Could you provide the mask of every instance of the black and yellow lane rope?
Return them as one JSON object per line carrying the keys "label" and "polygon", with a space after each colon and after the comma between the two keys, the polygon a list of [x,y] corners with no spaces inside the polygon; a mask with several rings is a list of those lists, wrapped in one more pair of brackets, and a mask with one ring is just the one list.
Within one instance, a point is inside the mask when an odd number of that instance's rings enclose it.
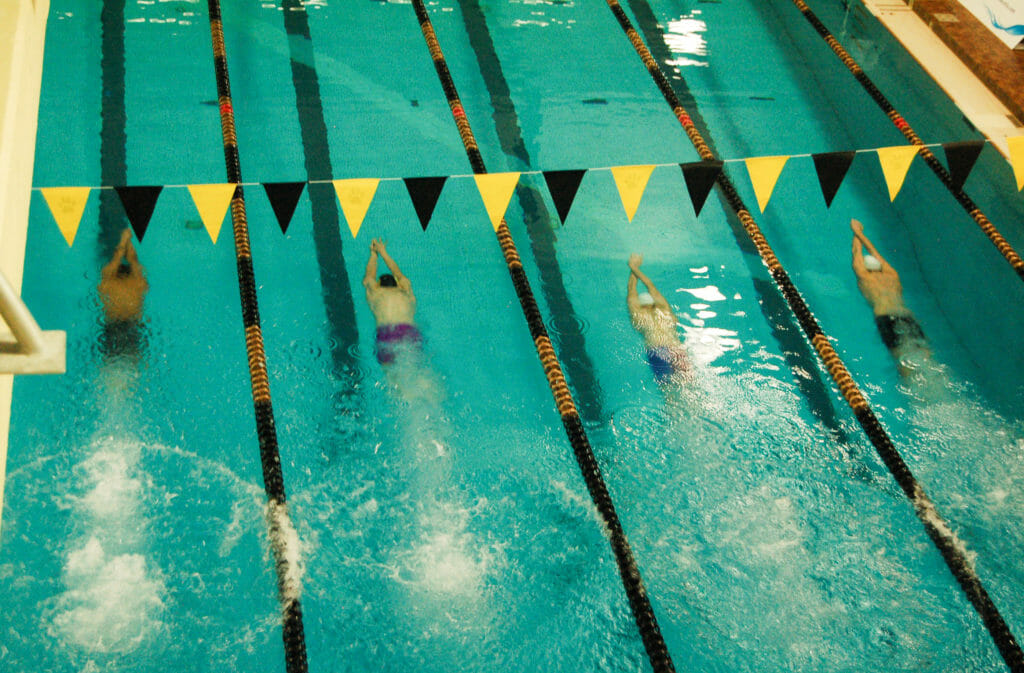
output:
{"label": "black and yellow lane rope", "polygon": [[294,556],[297,550],[288,548],[293,529],[288,514],[261,328],[245,205],[219,0],[208,0],[209,15],[225,161],[228,181],[237,185],[231,203],[231,211],[241,305],[256,424],[265,489],[268,500],[267,516],[270,545],[273,553],[282,613],[282,626],[287,673],[304,673],[308,670],[301,607],[298,596],[299,575]]}
{"label": "black and yellow lane rope", "polygon": [[[496,232],[519,301],[570,443],[591,497],[607,529],[609,539],[627,597],[654,673],[667,673],[675,671],[629,543],[617,514],[558,359],[546,330],[545,325],[506,221],[502,218]],[[487,171],[431,22],[422,0],[412,0],[421,29],[474,173],[484,175]]]}
{"label": "black and yellow lane rope", "polygon": [[893,106],[845,49],[841,45],[803,0],[791,0],[840,60],[911,145],[916,145],[919,154],[952,195],[1014,269],[1020,278],[1024,281],[1024,261],[967,194],[956,183],[947,170],[916,133],[907,121]]}
{"label": "black and yellow lane rope", "polygon": [[[879,421],[802,297],[777,258],[728,177],[724,171],[719,174],[717,183],[748,234],[798,321],[871,443],[913,506],[918,517],[967,597],[979,614],[1009,669],[1015,673],[1024,673],[1024,654],[999,611],[985,589],[964,547],[937,510],[913,475]],[[605,0],[704,162],[717,160],[676,95],[669,81],[645,45],[617,0]]]}

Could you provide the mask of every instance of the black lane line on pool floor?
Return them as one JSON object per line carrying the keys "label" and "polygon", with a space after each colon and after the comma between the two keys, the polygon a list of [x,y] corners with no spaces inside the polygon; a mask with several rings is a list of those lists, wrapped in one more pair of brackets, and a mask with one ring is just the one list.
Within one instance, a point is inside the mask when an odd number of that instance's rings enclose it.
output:
{"label": "black lane line on pool floor", "polygon": [[955,185],[949,173],[901,115],[828,30],[803,0],[792,0],[802,14],[874,101],[909,142],[918,148],[918,153],[951,194],[985,234],[1015,271],[1022,281],[1024,279],[1024,261],[964,191]]}
{"label": "black lane line on pool floor", "polygon": [[[125,185],[127,181],[126,156],[125,59],[125,0],[103,0],[100,17],[101,21],[101,97],[100,164],[102,185]],[[123,207],[114,189],[100,189],[99,194],[99,228],[97,236],[97,257],[103,265],[110,259],[118,243],[122,231],[127,225]]]}
{"label": "black lane line on pool floor", "polygon": [[274,558],[280,604],[286,668],[287,673],[306,673],[308,669],[300,601],[301,577],[296,567],[298,550],[292,547],[295,539],[294,527],[288,514],[283,476],[271,399],[250,245],[238,148],[219,0],[208,0],[209,20],[221,123],[223,148],[228,182],[237,184],[231,203],[231,213],[240,297],[261,465],[268,504],[266,512],[269,542]]}
{"label": "black lane line on pool floor", "polygon": [[[727,174],[723,170],[718,180],[730,203],[786,299],[803,330],[855,415],[862,428],[890,472],[912,504],[916,514],[966,596],[979,614],[1005,662],[1013,673],[1024,673],[1024,654],[991,598],[984,588],[965,547],[939,513],[902,458],[802,297],[750,214]],[[714,161],[715,155],[706,144],[673,90],[661,68],[654,59],[617,0],[605,0],[617,21],[703,160]]]}
{"label": "black lane line on pool floor", "polygon": [[[546,301],[561,360],[565,367],[568,379],[578,398],[581,415],[585,422],[596,425],[604,422],[603,393],[586,348],[586,339],[566,289],[555,246],[556,238],[551,216],[539,191],[521,181],[517,186],[516,193],[524,215],[533,255],[539,271],[542,293]],[[502,149],[506,155],[522,164],[524,170],[533,170],[529,153],[525,146],[517,113],[479,0],[458,0],[464,24],[482,76],[490,96],[496,130]]]}
{"label": "black lane line on pool floor", "polygon": [[[674,673],[675,669],[665,643],[629,543],[616,512],[571,393],[567,384],[506,221],[503,217],[495,232],[541,364],[562,419],[563,425],[592,500],[603,521],[626,595],[651,666],[655,673]],[[420,27],[474,174],[481,175],[487,171],[428,14],[422,0],[411,0],[413,5]]]}
{"label": "black lane line on pool floor", "polygon": [[[758,305],[776,340],[797,385],[811,412],[826,428],[834,440],[840,444],[846,457],[852,458],[854,452],[847,433],[837,415],[831,396],[822,379],[815,355],[811,351],[781,293],[768,274],[755,248],[733,212],[720,186],[716,184],[716,193],[721,203],[734,238],[743,255],[758,299]],[[656,62],[664,64],[674,57],[665,42],[664,33],[647,0],[627,0]],[[683,78],[679,75],[672,84],[672,88],[690,113],[691,118],[712,151],[717,153],[696,101]],[[867,469],[857,460],[854,468],[861,477],[868,477]]]}
{"label": "black lane line on pool floor", "polygon": [[[334,187],[330,182],[333,178],[329,141],[307,14],[302,0],[282,0],[281,5],[285,29],[288,36],[290,62],[306,170],[309,181],[325,181],[307,185],[311,206],[314,241],[330,338],[333,376],[347,386],[340,394],[344,399],[351,396],[363,376],[355,355],[359,340],[354,301],[345,261]],[[340,407],[347,412],[351,411],[347,403]]]}

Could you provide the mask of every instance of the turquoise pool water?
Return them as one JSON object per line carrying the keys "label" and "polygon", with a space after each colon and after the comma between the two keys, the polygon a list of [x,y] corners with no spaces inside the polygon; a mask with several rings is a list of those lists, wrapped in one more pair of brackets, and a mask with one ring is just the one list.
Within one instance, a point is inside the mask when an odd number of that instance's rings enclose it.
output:
{"label": "turquoise pool water", "polygon": [[[599,522],[567,442],[473,180],[449,179],[427,231],[422,230],[401,181],[383,181],[357,239],[351,237],[329,186],[310,186],[284,236],[259,186],[246,189],[254,261],[285,480],[302,549],[305,628],[311,670],[647,670],[648,665]],[[609,171],[588,172],[566,224],[560,227],[540,175],[526,176],[507,216],[678,668],[715,671],[1004,670],[989,636],[804,341],[765,271],[714,194],[696,220],[677,168],[657,168],[634,220],[627,223]],[[230,232],[212,245],[184,188],[166,188],[138,251],[149,277],[144,340],[138,357],[111,357],[100,350],[99,270],[125,220],[109,191],[92,193],[73,247],[67,247],[39,194],[33,200],[23,294],[44,328],[68,330],[68,375],[17,378],[0,549],[0,662],[10,671],[282,671],[283,655]],[[861,154],[829,211],[824,207],[809,158],[791,159],[759,224],[913,470],[972,553],[979,573],[1014,633],[1023,633],[1021,518],[1023,356],[1016,347],[1024,289],[990,243],[919,161],[892,205],[874,156]],[[223,10],[243,176],[253,182],[356,177],[456,176],[471,173],[410,4],[324,1],[282,11],[273,2],[225,3]],[[429,9],[489,170],[545,170],[693,161],[698,158],[603,2],[440,2]],[[192,184],[223,181],[224,172],[205,4],[181,1],[92,3],[54,0],[49,21],[35,185]],[[658,58],[679,62],[678,91],[723,159],[895,146],[903,140],[789,2],[625,2]],[[948,373],[950,395],[928,401],[899,378],[849,268],[849,217],[857,217],[902,276],[906,296]],[[858,4],[822,0],[812,6],[927,142],[979,137],[893,40]],[[359,286],[373,236],[382,236],[416,290],[425,361],[387,380],[374,356],[373,321]],[[625,311],[626,259],[634,251],[676,310],[697,375],[685,391],[658,388]],[[1024,250],[1024,209],[1007,163],[989,147],[966,188],[1015,248]],[[749,205],[756,203],[741,164],[726,165]]]}

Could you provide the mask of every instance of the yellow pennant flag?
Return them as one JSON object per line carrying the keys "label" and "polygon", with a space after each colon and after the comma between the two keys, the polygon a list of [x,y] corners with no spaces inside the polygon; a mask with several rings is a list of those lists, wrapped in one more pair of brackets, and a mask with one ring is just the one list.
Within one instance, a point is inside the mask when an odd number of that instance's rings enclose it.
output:
{"label": "yellow pennant flag", "polygon": [[902,187],[905,177],[914,158],[918,152],[918,148],[912,145],[876,149],[892,202]]}
{"label": "yellow pennant flag", "polygon": [[225,214],[238,186],[233,183],[189,185],[188,188],[203,223],[214,244],[216,244]]}
{"label": "yellow pennant flag", "polygon": [[1024,189],[1024,136],[1007,137],[1010,157],[1010,162],[1014,172],[1018,190]]}
{"label": "yellow pennant flag", "polygon": [[506,211],[512,195],[520,177],[520,173],[516,172],[509,173],[479,174],[474,176],[479,191],[495,231],[499,228],[500,222]]}
{"label": "yellow pennant flag", "polygon": [[376,178],[358,178],[356,179],[344,179],[334,180],[333,183],[340,205],[353,237],[356,237],[370,205],[373,199],[380,180]]}
{"label": "yellow pennant flag", "polygon": [[655,167],[654,165],[638,165],[636,166],[626,166],[612,167],[611,171],[619,192],[621,200],[629,222],[632,222],[649,179]]}
{"label": "yellow pennant flag", "polygon": [[56,188],[44,188],[40,190],[60,230],[67,242],[71,247],[79,226],[90,191],[90,187],[58,187]]}
{"label": "yellow pennant flag", "polygon": [[767,156],[763,157],[746,158],[745,162],[752,185],[754,189],[760,211],[763,213],[775,187],[782,170],[788,160],[789,156]]}

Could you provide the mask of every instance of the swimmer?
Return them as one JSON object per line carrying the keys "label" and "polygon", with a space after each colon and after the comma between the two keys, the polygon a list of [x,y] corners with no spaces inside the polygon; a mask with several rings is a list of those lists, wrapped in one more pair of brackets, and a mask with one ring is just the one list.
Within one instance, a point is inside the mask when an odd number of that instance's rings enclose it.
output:
{"label": "swimmer", "polygon": [[[634,328],[643,335],[646,345],[646,357],[657,381],[662,384],[680,380],[690,372],[690,365],[686,351],[677,334],[677,319],[667,301],[647,276],[640,270],[643,260],[641,255],[634,253],[629,258],[630,275],[627,288],[627,304]],[[643,282],[648,292],[637,293],[637,281]]]}
{"label": "swimmer", "polygon": [[[363,281],[367,300],[376,320],[377,359],[383,366],[394,362],[397,354],[403,350],[403,346],[418,346],[423,338],[414,321],[416,301],[410,282],[387,252],[383,240],[373,239],[370,247],[371,251]],[[385,263],[391,273],[377,277],[378,254]]]}
{"label": "swimmer", "polygon": [[143,267],[140,263],[131,239],[131,229],[126,228],[122,233],[119,243],[111,259],[102,269],[98,292],[104,309],[105,321],[102,343],[104,351],[110,355],[138,352],[141,340],[140,327],[144,297],[149,288]]}
{"label": "swimmer", "polygon": [[872,308],[881,338],[896,360],[901,375],[907,377],[930,359],[930,349],[922,329],[912,313],[903,302],[901,281],[898,274],[863,233],[863,226],[857,219],[851,219],[851,226],[854,236],[852,243],[852,266],[861,292]]}

